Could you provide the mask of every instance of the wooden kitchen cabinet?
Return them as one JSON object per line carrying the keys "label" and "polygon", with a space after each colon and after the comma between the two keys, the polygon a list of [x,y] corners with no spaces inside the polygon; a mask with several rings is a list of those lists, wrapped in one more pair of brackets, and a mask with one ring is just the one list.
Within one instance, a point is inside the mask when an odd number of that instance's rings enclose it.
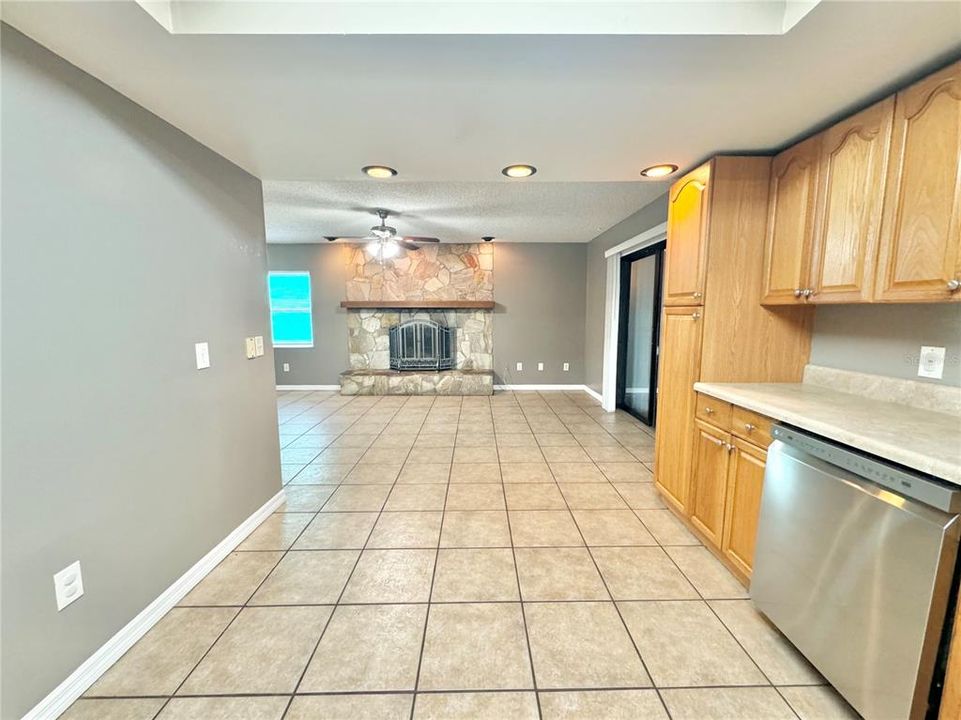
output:
{"label": "wooden kitchen cabinet", "polygon": [[957,62],[896,94],[892,140],[878,258],[875,299],[888,302],[926,301],[931,302],[961,301],[961,62]]}
{"label": "wooden kitchen cabinet", "polygon": [[806,300],[804,292],[809,274],[818,176],[818,159],[821,137],[814,136],[780,153],[772,160],[764,258],[762,305],[803,304]]}
{"label": "wooden kitchen cabinet", "polygon": [[722,536],[725,514],[725,501],[728,477],[729,453],[732,447],[730,435],[700,420],[694,420],[693,458],[692,479],[691,483],[690,518],[692,523],[715,547],[721,547]]}
{"label": "wooden kitchen cabinet", "polygon": [[659,395],[657,432],[655,438],[655,481],[665,498],[684,514],[689,502],[689,493],[693,423],[695,410],[695,393],[692,387],[698,378],[701,342],[701,309],[694,307],[664,307],[661,325]]}
{"label": "wooden kitchen cabinet", "polygon": [[894,109],[894,98],[890,97],[831,127],[821,134],[816,203],[809,275],[801,286],[808,301],[818,303],[858,303],[871,301],[872,297]]}
{"label": "wooden kitchen cabinet", "polygon": [[751,576],[760,508],[767,451],[735,437],[728,470],[724,523],[720,548],[727,560],[747,578]]}
{"label": "wooden kitchen cabinet", "polygon": [[672,185],[669,198],[668,219],[668,233],[670,249],[665,261],[663,302],[664,306],[690,306],[703,304],[706,267],[711,163],[706,163],[687,174]]}

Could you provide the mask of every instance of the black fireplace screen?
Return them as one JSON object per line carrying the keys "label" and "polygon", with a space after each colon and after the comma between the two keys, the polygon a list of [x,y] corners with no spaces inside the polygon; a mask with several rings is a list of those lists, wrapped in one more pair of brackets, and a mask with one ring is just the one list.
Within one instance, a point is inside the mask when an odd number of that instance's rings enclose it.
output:
{"label": "black fireplace screen", "polygon": [[394,326],[389,329],[390,369],[397,370],[430,369],[437,370],[452,369],[454,365],[454,329],[443,326],[430,320],[420,319],[413,319]]}

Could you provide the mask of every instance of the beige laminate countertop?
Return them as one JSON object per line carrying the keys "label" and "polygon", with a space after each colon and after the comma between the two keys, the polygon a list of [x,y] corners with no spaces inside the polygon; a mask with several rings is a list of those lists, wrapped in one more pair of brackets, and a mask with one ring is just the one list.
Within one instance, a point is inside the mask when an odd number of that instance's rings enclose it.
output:
{"label": "beige laminate countertop", "polygon": [[783,422],[961,486],[961,417],[842,392],[831,388],[805,383],[699,383],[694,386],[697,391],[754,411]]}

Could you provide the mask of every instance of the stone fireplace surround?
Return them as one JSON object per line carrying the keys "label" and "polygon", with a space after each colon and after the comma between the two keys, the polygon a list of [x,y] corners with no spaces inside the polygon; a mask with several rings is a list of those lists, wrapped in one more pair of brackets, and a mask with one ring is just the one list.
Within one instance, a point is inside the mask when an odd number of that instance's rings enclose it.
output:
{"label": "stone fireplace surround", "polygon": [[[419,251],[400,250],[397,256],[381,262],[360,245],[347,246],[347,271],[346,296],[348,301],[376,302],[379,307],[348,310],[349,369],[341,374],[341,393],[346,395],[365,394],[406,394],[488,395],[493,393],[492,311],[480,309],[390,307],[392,301],[407,304],[420,301],[433,305],[447,301],[493,301],[493,247],[485,244],[448,244],[424,245]],[[394,371],[389,369],[389,327],[413,318],[424,318],[455,329],[456,353],[455,369],[442,371]]]}

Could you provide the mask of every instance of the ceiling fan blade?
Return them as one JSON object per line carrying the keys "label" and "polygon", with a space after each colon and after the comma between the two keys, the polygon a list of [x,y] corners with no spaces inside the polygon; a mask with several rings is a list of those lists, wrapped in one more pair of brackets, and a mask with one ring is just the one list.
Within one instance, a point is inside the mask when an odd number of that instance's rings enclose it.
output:
{"label": "ceiling fan blade", "polygon": [[441,240],[435,237],[411,236],[404,236],[403,239],[410,242],[418,242],[435,243],[439,243]]}
{"label": "ceiling fan blade", "polygon": [[415,251],[420,250],[419,246],[404,239],[398,239],[394,240],[399,246],[409,250]]}
{"label": "ceiling fan blade", "polygon": [[368,239],[368,238],[356,236],[324,236],[326,240],[331,242],[338,241],[363,241]]}

